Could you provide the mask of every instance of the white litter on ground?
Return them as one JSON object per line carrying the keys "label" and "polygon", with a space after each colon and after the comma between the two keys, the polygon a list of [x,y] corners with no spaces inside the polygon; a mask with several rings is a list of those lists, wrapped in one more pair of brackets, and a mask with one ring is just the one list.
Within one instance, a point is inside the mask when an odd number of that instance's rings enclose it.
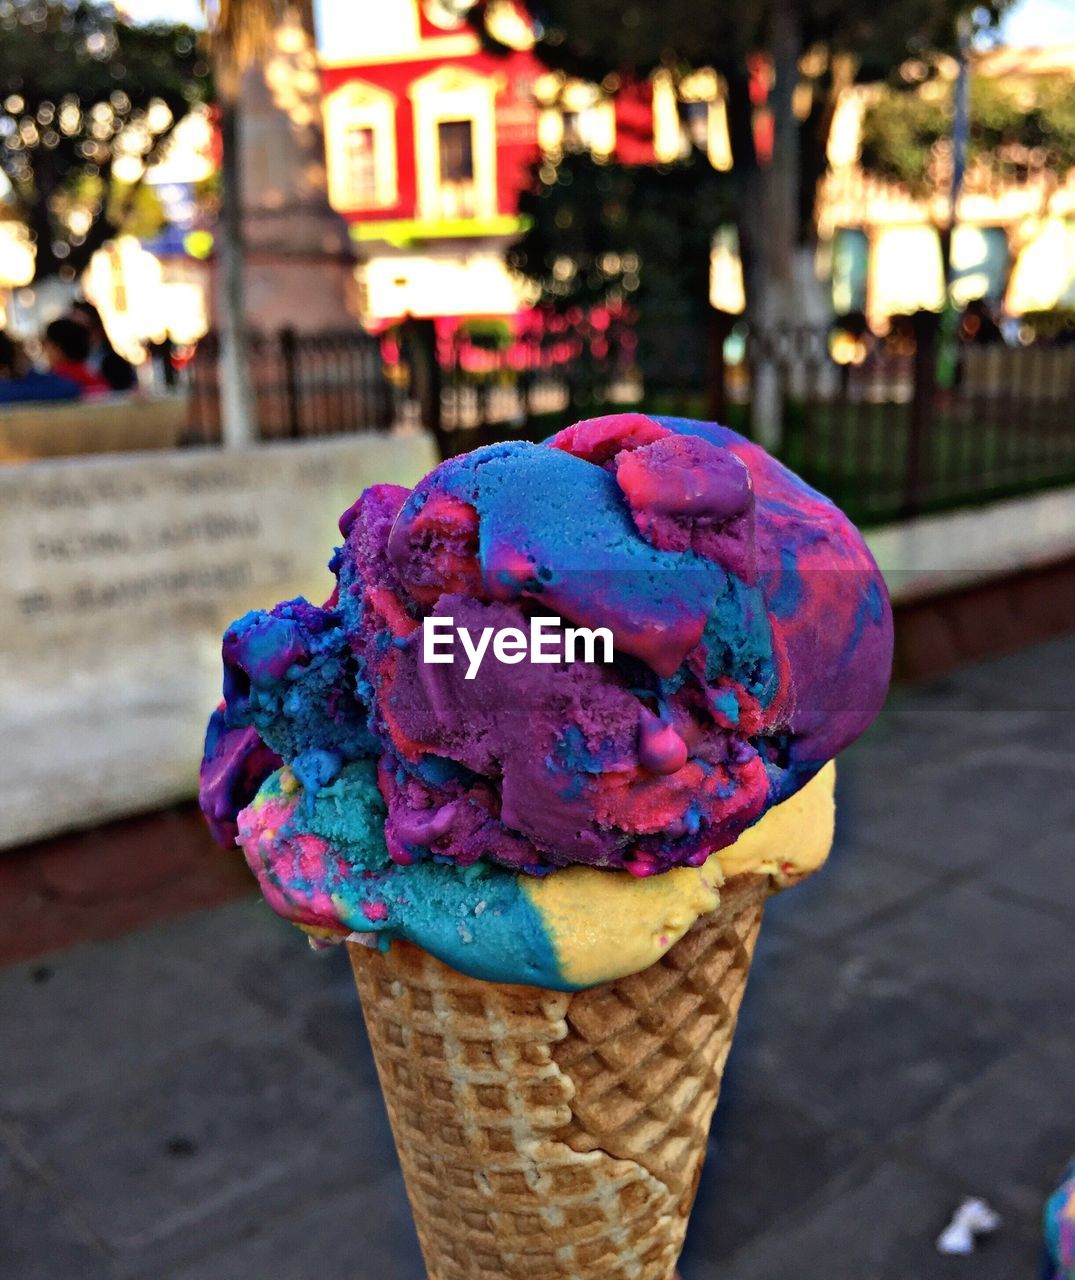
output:
{"label": "white litter on ground", "polygon": [[989,1206],[987,1202],[979,1198],[970,1197],[963,1200],[956,1210],[950,1222],[937,1239],[936,1246],[939,1253],[947,1255],[968,1255],[974,1252],[977,1236],[994,1233],[1001,1224],[1000,1215]]}

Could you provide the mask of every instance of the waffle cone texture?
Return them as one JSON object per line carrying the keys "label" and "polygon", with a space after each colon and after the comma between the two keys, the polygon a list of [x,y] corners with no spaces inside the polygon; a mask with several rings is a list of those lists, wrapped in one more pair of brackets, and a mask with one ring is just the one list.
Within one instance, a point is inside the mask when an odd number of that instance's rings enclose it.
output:
{"label": "waffle cone texture", "polygon": [[743,874],[726,882],[717,911],[702,919],[657,962],[642,972],[573,994],[486,982],[459,974],[416,946],[396,941],[386,954],[348,943],[361,1002],[430,1280],[671,1280],[681,1248],[767,893],[767,877]]}

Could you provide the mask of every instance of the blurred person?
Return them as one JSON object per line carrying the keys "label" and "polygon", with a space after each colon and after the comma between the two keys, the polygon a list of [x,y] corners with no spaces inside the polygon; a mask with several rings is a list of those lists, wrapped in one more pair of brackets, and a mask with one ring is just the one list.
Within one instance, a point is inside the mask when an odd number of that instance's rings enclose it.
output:
{"label": "blurred person", "polygon": [[89,332],[85,324],[68,317],[62,317],[51,322],[45,330],[43,345],[49,367],[53,373],[77,383],[81,396],[105,395],[112,389],[106,380],[89,363],[91,341]]}
{"label": "blurred person", "polygon": [[25,355],[20,344],[0,330],[0,405],[39,402],[54,402],[76,400],[80,394],[80,385],[73,380],[51,371],[42,371],[35,369]]}
{"label": "blurred person", "polygon": [[989,305],[984,298],[976,298],[968,301],[961,318],[957,337],[961,343],[972,345],[992,345],[1003,341],[1001,330],[996,321]]}
{"label": "blurred person", "polygon": [[146,343],[154,376],[154,388],[159,389],[172,390],[177,386],[178,380],[177,371],[174,363],[175,345],[169,332],[165,332],[161,339],[151,339]]}
{"label": "blurred person", "polygon": [[111,390],[120,392],[134,389],[137,379],[134,367],[115,350],[108,336],[98,309],[90,301],[81,300],[72,303],[70,317],[85,326],[90,336],[89,366],[103,378]]}

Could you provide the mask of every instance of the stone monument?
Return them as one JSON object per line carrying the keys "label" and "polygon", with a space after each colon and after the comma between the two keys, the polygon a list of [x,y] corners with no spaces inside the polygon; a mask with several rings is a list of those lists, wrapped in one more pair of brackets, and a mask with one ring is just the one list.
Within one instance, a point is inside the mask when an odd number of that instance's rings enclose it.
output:
{"label": "stone monument", "polygon": [[319,69],[309,4],[290,5],[272,35],[273,50],[244,73],[239,101],[242,209],[243,213],[245,309],[250,329],[270,333],[288,327],[305,333],[345,329],[357,324],[355,257],[345,221],[331,209],[328,199]]}

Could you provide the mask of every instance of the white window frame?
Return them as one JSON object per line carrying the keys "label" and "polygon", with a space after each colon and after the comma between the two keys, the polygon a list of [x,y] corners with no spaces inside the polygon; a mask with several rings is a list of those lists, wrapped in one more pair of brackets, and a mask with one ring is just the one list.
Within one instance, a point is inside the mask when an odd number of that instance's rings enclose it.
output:
{"label": "white window frame", "polygon": [[[711,167],[721,171],[728,171],[732,166],[725,98],[722,83],[714,71],[705,67],[683,80],[679,85],[678,100],[682,102],[706,103],[706,152]],[[677,103],[677,92],[670,73],[662,69],[653,77],[653,121],[655,154],[661,162],[672,162],[689,154],[692,144],[682,121]]]}
{"label": "white window frame", "polygon": [[498,84],[494,78],[479,75],[464,68],[445,66],[414,82],[410,90],[414,110],[418,211],[423,220],[434,221],[444,219],[440,177],[439,124],[467,120],[471,121],[476,218],[494,218],[498,212],[497,175],[496,99]]}
{"label": "white window frame", "polygon": [[[325,98],[324,113],[329,196],[331,205],[339,212],[389,208],[398,203],[396,125],[396,101],[393,95],[377,86],[361,81],[349,81]],[[351,186],[347,139],[348,132],[357,129],[372,130],[375,174],[375,195],[372,202],[360,199]]]}

